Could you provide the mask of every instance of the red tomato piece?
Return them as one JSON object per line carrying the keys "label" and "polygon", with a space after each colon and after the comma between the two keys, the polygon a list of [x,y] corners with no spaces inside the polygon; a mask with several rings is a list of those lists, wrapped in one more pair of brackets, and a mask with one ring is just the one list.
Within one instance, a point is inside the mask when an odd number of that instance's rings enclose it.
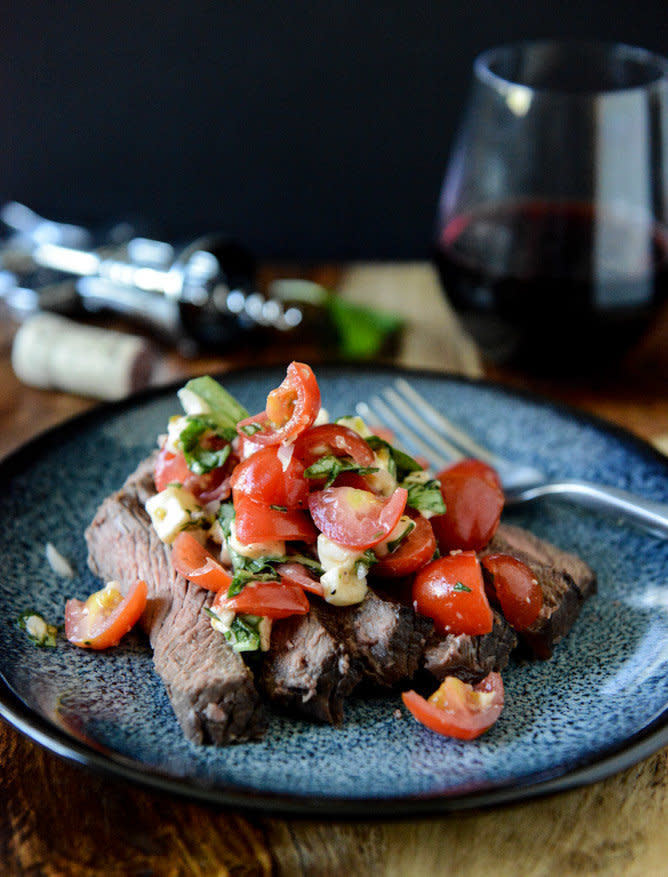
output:
{"label": "red tomato piece", "polygon": [[479,635],[489,633],[493,626],[493,615],[486,595],[480,563],[474,552],[455,553],[436,559],[419,570],[414,579],[412,592],[413,604],[416,611],[433,619],[435,630],[442,634],[460,634]]}
{"label": "red tomato piece", "polygon": [[485,547],[496,531],[504,504],[504,495],[498,475],[492,467],[478,460],[463,460],[442,471],[437,477],[441,484],[441,490],[446,507],[445,514],[432,517],[431,521],[441,553],[457,549],[478,551]]}
{"label": "red tomato piece", "polygon": [[503,554],[491,554],[482,558],[483,574],[490,598],[498,602],[505,618],[518,632],[531,626],[538,616],[543,604],[543,595],[542,590],[532,570],[524,563],[512,556]]}
{"label": "red tomato piece", "polygon": [[289,563],[277,564],[276,569],[281,578],[281,581],[297,585],[310,592],[323,596],[323,588],[319,580],[314,578],[303,564],[296,562],[287,562]]}
{"label": "red tomato piece", "polygon": [[268,504],[257,502],[242,493],[238,495],[235,491],[234,496],[235,520],[235,531],[238,539],[243,545],[278,540],[290,540],[314,542],[317,537],[317,532],[307,513],[298,509],[289,509],[273,508]]}
{"label": "red tomato piece", "polygon": [[156,489],[159,493],[166,488],[169,484],[176,483],[183,484],[186,480],[192,474],[188,468],[185,458],[182,453],[175,453],[168,450],[164,445],[159,452],[153,472]]}
{"label": "red tomato piece", "polygon": [[465,740],[474,739],[489,729],[497,720],[504,706],[504,689],[501,676],[497,673],[491,673],[474,687],[454,677],[447,677],[437,691],[427,700],[412,690],[403,693],[402,698],[405,705],[419,722],[439,734]]}
{"label": "red tomato piece", "polygon": [[240,593],[232,597],[227,597],[226,591],[221,591],[217,594],[212,607],[213,611],[230,610],[241,613],[268,617],[274,619],[286,618],[294,614],[306,614],[310,608],[310,604],[303,590],[299,585],[283,581],[255,582],[251,581],[244,586]]}
{"label": "red tomato piece", "polygon": [[171,556],[171,561],[173,568],[187,579],[200,587],[213,591],[227,588],[232,580],[232,576],[200,542],[190,533],[185,530],[178,534],[172,545]]}
{"label": "red tomato piece", "polygon": [[345,547],[363,551],[386,538],[393,530],[404,511],[408,492],[403,488],[397,488],[387,500],[368,491],[349,487],[332,487],[312,493],[309,498],[309,508],[314,521],[319,530],[330,540]]}
{"label": "red tomato piece", "polygon": [[100,650],[116,646],[124,635],[136,624],[146,607],[148,591],[146,582],[138,579],[125,595],[112,583],[91,595],[85,602],[73,598],[67,601],[65,609],[65,629],[67,640],[80,647]]}
{"label": "red tomato piece", "polygon": [[154,482],[158,492],[164,490],[169,484],[178,483],[187,489],[199,500],[203,503],[227,498],[230,492],[229,473],[236,463],[236,458],[230,456],[224,465],[201,475],[194,474],[188,467],[184,455],[180,452],[175,454],[163,447],[159,453],[154,469]]}
{"label": "red tomato piece", "polygon": [[306,468],[325,455],[342,456],[350,457],[354,462],[361,466],[371,466],[374,462],[375,456],[373,451],[366,441],[357,433],[353,430],[340,424],[323,424],[311,428],[301,434],[295,443],[294,455],[301,460]]}
{"label": "red tomato piece", "polygon": [[415,528],[405,537],[394,551],[380,558],[370,569],[371,574],[383,577],[402,577],[414,573],[432,559],[436,550],[436,540],[430,522],[420,514],[414,520]]}
{"label": "red tomato piece", "polygon": [[[312,425],[320,410],[321,398],[317,381],[310,367],[303,363],[293,362],[288,366],[286,377],[279,387],[271,391],[268,396],[265,411],[240,421],[237,425],[237,430],[241,436],[248,435],[254,444],[262,446],[279,444],[292,441],[301,433]],[[252,431],[253,426],[258,428]]]}
{"label": "red tomato piece", "polygon": [[309,483],[304,476],[304,464],[293,455],[284,470],[277,446],[271,446],[258,450],[235,467],[231,480],[231,485],[236,494],[245,494],[258,502],[285,507],[289,509],[306,508],[308,503]]}

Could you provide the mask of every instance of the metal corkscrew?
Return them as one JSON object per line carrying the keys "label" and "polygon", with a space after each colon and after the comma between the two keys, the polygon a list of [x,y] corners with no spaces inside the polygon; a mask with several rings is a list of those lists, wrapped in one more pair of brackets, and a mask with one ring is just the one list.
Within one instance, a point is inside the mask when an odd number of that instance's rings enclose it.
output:
{"label": "metal corkscrew", "polygon": [[254,260],[245,248],[224,235],[212,234],[199,238],[177,255],[169,243],[140,237],[132,238],[121,247],[95,249],[91,247],[67,245],[52,234],[46,241],[33,234],[28,254],[34,266],[56,272],[61,279],[33,291],[35,309],[60,309],[69,288],[83,308],[89,312],[108,310],[145,325],[162,338],[187,346],[209,349],[240,342],[248,332],[257,329],[292,330],[301,323],[302,314],[299,309],[263,295],[256,289]]}

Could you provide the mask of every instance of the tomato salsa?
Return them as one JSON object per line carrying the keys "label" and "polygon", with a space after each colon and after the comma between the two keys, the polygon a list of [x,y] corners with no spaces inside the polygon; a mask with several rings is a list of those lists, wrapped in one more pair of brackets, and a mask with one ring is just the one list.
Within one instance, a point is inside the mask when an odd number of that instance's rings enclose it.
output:
{"label": "tomato salsa", "polygon": [[[219,384],[208,376],[191,379],[178,393],[184,414],[172,416],[160,441],[153,471],[156,492],[145,504],[157,537],[169,548],[172,568],[196,586],[216,593],[208,611],[212,624],[238,653],[267,651],[275,621],[308,613],[315,599],[341,607],[362,603],[370,588],[407,593],[414,612],[432,619],[437,634],[483,636],[493,629],[493,607],[500,606],[509,623],[519,630],[528,628],[539,614],[543,597],[530,569],[507,555],[478,556],[495,533],[503,507],[503,493],[497,473],[484,462],[463,460],[435,475],[393,443],[393,438],[354,415],[331,421],[322,406],[319,385],[310,366],[293,361],[280,385],[268,393],[264,410],[251,414]],[[497,672],[475,685],[449,676],[427,700],[414,691],[403,692],[403,703],[418,721],[440,734],[469,740],[492,726],[503,708],[503,682]],[[113,583],[84,602],[69,600],[66,613],[66,636],[76,645],[97,649],[115,645],[140,617],[147,603],[147,585],[144,581],[125,584]]]}

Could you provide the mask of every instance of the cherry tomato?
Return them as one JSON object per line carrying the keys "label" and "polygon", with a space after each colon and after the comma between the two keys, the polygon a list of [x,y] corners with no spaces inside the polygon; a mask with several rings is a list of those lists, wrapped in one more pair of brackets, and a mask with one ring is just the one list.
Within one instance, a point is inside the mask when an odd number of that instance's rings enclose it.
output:
{"label": "cherry tomato", "polygon": [[432,517],[431,522],[442,554],[457,549],[479,551],[487,545],[497,528],[504,503],[504,496],[499,477],[493,468],[479,460],[463,460],[442,471],[437,477],[441,484],[441,490],[446,507],[445,514]]}
{"label": "cherry tomato", "polygon": [[503,554],[491,554],[482,558],[483,574],[490,598],[497,601],[506,620],[518,631],[528,628],[537,619],[543,604],[543,595],[542,590],[532,570],[524,563],[512,556]]}
{"label": "cherry tomato", "polygon": [[243,461],[235,469],[230,483],[236,494],[244,494],[259,502],[285,507],[291,509],[307,507],[309,488],[309,482],[304,476],[304,464],[293,455],[284,470],[277,446],[270,446],[257,451]]}
{"label": "cherry tomato", "polygon": [[374,462],[375,456],[373,451],[366,441],[357,433],[353,430],[340,424],[324,424],[311,428],[301,434],[295,443],[294,455],[301,460],[306,468],[324,455],[347,456],[360,466],[371,466]]}
{"label": "cherry tomato", "polygon": [[361,490],[350,487],[331,487],[312,493],[309,498],[309,508],[314,521],[319,530],[330,540],[345,547],[363,551],[386,538],[395,527],[404,511],[408,492],[403,488],[397,488],[389,499],[381,498],[366,490]]}
{"label": "cherry tomato", "polygon": [[[286,377],[279,387],[271,391],[268,396],[265,411],[240,421],[236,427],[240,435],[248,435],[254,444],[262,446],[272,445],[292,441],[301,433],[312,425],[319,412],[321,403],[320,392],[315,376],[309,366],[303,363],[293,362],[288,366]],[[257,427],[255,431],[248,430]]]}
{"label": "cherry tomato", "polygon": [[184,530],[178,534],[172,545],[171,556],[171,561],[173,568],[187,579],[200,587],[214,591],[227,588],[232,580],[232,576],[200,542],[188,531]]}
{"label": "cherry tomato", "polygon": [[227,597],[227,591],[221,590],[217,594],[212,607],[213,611],[232,610],[238,613],[242,613],[268,617],[274,619],[282,619],[294,614],[306,614],[310,608],[310,604],[303,590],[299,585],[282,581],[256,582],[251,581],[244,586],[240,593],[232,597]]}
{"label": "cherry tomato", "polygon": [[465,683],[455,677],[447,677],[437,691],[427,700],[412,690],[403,693],[402,698],[405,705],[416,719],[431,730],[443,735],[460,739],[469,740],[476,738],[486,731],[495,723],[503,709],[504,701],[504,689],[501,676],[497,673],[491,673],[475,686]]}
{"label": "cherry tomato", "polygon": [[104,588],[91,595],[85,602],[75,599],[68,599],[65,609],[65,630],[67,639],[75,645],[96,650],[101,650],[117,645],[122,637],[136,624],[146,607],[148,591],[146,582],[138,579],[124,597],[116,583],[110,583]]}
{"label": "cherry tomato", "polygon": [[431,560],[436,550],[436,540],[430,522],[420,514],[414,519],[415,527],[400,543],[394,551],[382,557],[371,568],[370,573],[383,577],[401,577],[409,575],[415,572]]}
{"label": "cherry tomato", "polygon": [[479,635],[489,633],[493,626],[493,615],[486,595],[480,563],[473,551],[452,554],[436,559],[418,571],[413,582],[412,597],[415,610],[421,614],[433,619],[435,630],[442,634],[460,634]]}
{"label": "cherry tomato", "polygon": [[289,562],[276,565],[276,569],[282,581],[293,584],[297,584],[305,590],[323,596],[324,590],[319,580],[314,578],[303,564],[296,562]]}
{"label": "cherry tomato", "polygon": [[311,543],[317,539],[317,532],[307,513],[297,509],[289,509],[273,508],[268,504],[256,502],[245,494],[234,493],[235,522],[235,531],[238,539],[243,545],[278,540],[297,540]]}

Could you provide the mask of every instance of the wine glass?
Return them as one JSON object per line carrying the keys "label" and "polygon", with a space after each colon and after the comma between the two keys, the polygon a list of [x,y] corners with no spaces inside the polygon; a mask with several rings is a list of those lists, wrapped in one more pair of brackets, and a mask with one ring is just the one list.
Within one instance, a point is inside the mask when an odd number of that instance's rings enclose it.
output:
{"label": "wine glass", "polygon": [[618,43],[537,41],[507,45],[484,52],[474,61],[472,90],[450,157],[438,206],[435,258],[446,294],[486,354],[493,362],[520,362],[537,369],[560,371],[611,362],[640,338],[668,291],[668,60],[648,51]]}

